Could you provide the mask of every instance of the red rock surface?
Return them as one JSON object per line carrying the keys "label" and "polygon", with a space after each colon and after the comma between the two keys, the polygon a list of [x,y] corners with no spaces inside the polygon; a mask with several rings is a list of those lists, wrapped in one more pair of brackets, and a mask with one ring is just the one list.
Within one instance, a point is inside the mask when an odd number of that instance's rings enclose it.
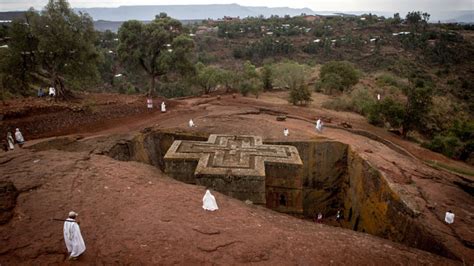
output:
{"label": "red rock surface", "polygon": [[[232,264],[262,261],[268,264],[314,264],[318,263],[393,264],[443,264],[449,262],[442,258],[368,235],[343,229],[317,225],[258,207],[254,207],[216,193],[221,210],[215,213],[205,213],[200,207],[203,189],[179,183],[164,177],[159,170],[150,166],[132,162],[118,162],[104,156],[54,151],[16,151],[0,154],[0,181],[12,181],[20,192],[12,221],[0,227],[0,264],[27,262],[31,264],[63,261],[65,248],[62,239],[62,224],[49,221],[52,217],[63,218],[70,209],[78,212],[88,249],[79,263],[89,264],[93,263],[205,263]],[[39,142],[31,139],[68,134],[79,134],[83,137],[134,133],[147,127],[207,133],[224,133],[262,135],[265,140],[284,140],[282,132],[285,127],[290,130],[289,140],[305,140],[324,137],[346,143],[385,176],[408,204],[419,212],[426,226],[468,264],[474,263],[474,253],[470,247],[474,241],[474,204],[472,196],[454,184],[460,182],[472,185],[473,177],[433,168],[425,164],[426,160],[438,161],[455,168],[473,171],[471,166],[451,160],[368,124],[363,117],[350,113],[330,111],[319,107],[322,95],[315,94],[315,101],[311,107],[294,107],[287,104],[285,92],[263,94],[258,100],[227,95],[217,98],[191,98],[171,102],[168,113],[146,111],[144,97],[89,95],[77,105],[80,111],[91,100],[95,101],[93,111],[66,112],[55,110],[57,104],[51,104],[42,112],[35,112],[36,101],[13,101],[0,109],[3,115],[15,106],[23,116],[2,121],[0,128],[2,135],[8,127],[20,125],[29,144]],[[353,129],[371,133],[394,146],[336,127],[326,127],[322,134],[315,133],[314,122],[317,117],[330,117],[332,126],[344,121],[351,124]],[[456,216],[455,224],[447,226],[443,221],[446,209],[452,209]],[[275,116],[284,112],[288,117],[285,122],[276,121]],[[188,129],[187,122],[192,117],[197,128]],[[404,156],[395,147],[410,154]],[[112,105],[104,98],[116,100]]]}

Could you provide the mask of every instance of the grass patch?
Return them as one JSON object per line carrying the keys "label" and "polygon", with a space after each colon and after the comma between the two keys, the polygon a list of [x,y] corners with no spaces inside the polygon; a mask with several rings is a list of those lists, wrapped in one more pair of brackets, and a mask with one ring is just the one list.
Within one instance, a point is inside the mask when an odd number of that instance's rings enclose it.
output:
{"label": "grass patch", "polygon": [[474,175],[474,171],[460,168],[449,165],[436,161],[429,160],[425,160],[426,163],[432,167],[439,170],[443,169],[452,172],[459,174],[465,175],[473,177]]}

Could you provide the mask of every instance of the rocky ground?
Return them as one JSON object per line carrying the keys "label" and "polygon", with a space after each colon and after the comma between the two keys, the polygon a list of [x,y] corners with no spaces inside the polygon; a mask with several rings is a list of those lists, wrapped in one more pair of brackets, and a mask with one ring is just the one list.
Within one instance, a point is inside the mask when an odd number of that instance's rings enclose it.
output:
{"label": "rocky ground", "polygon": [[[317,138],[328,138],[349,144],[353,150],[381,172],[410,207],[418,212],[418,218],[458,257],[458,262],[368,235],[330,226],[316,224],[243,203],[216,193],[220,210],[212,214],[201,210],[202,188],[179,183],[168,178],[155,167],[135,162],[120,162],[87,149],[82,151],[71,146],[70,151],[24,149],[0,154],[0,181],[5,189],[14,185],[16,192],[5,192],[1,216],[6,222],[0,229],[2,244],[0,248],[0,263],[7,265],[21,263],[37,264],[62,263],[65,257],[61,222],[53,222],[50,218],[63,218],[71,210],[78,212],[88,250],[78,263],[87,264],[135,263],[140,264],[156,263],[165,264],[205,263],[230,264],[257,262],[268,264],[348,264],[427,264],[474,263],[474,208],[472,195],[473,177],[430,167],[426,161],[436,161],[457,169],[472,171],[472,167],[441,156],[366,123],[364,118],[354,114],[325,110],[320,107],[321,95],[314,94],[315,101],[311,107],[292,107],[286,102],[284,93],[266,93],[257,99],[230,96],[181,99],[169,103],[169,112],[163,114],[157,111],[147,112],[144,97],[88,95],[83,101],[56,109],[60,104],[46,102],[42,112],[33,110],[39,105],[11,102],[0,109],[4,115],[0,127],[2,135],[7,128],[22,127],[29,146],[45,140],[41,138],[68,134],[79,135],[83,139],[130,134],[148,128],[208,133],[224,133],[262,135],[265,140],[284,140],[282,132],[285,127],[290,129],[289,140],[305,140]],[[314,120],[322,116],[327,126],[321,135],[314,132]],[[446,209],[452,209],[456,216],[455,224],[448,226],[443,221]],[[187,121],[192,117],[197,128],[187,129]],[[275,121],[276,115],[286,114],[287,118],[284,122]],[[353,129],[343,129],[342,122],[350,124]],[[95,103],[92,109],[86,103],[92,99]],[[11,204],[12,195],[17,195],[15,205]]]}

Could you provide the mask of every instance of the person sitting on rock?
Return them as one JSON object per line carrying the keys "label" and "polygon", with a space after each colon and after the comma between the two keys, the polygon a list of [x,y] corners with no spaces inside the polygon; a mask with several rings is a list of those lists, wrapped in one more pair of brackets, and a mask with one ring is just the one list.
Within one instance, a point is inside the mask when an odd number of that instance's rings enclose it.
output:
{"label": "person sitting on rock", "polygon": [[451,224],[454,223],[454,216],[455,218],[454,212],[453,214],[451,210],[448,210],[445,215],[445,221],[447,224]]}
{"label": "person sitting on rock", "polygon": [[21,132],[20,132],[19,128],[16,128],[15,137],[16,141],[19,145],[21,147],[23,146],[25,141],[23,137]]}
{"label": "person sitting on rock", "polygon": [[49,94],[47,94],[51,97],[55,97],[56,95],[56,91],[54,87],[49,87]]}
{"label": "person sitting on rock", "polygon": [[86,249],[84,241],[82,237],[79,225],[76,221],[76,218],[78,214],[73,211],[70,211],[68,217],[69,218],[65,220],[63,230],[65,242],[68,252],[69,256],[69,260],[77,260],[78,258]]}
{"label": "person sitting on rock", "polygon": [[205,194],[203,198],[203,209],[206,210],[213,211],[218,210],[218,207],[214,196],[211,194],[209,189],[207,189]]}
{"label": "person sitting on rock", "polygon": [[189,127],[195,127],[195,125],[192,119],[190,119],[189,122]]}

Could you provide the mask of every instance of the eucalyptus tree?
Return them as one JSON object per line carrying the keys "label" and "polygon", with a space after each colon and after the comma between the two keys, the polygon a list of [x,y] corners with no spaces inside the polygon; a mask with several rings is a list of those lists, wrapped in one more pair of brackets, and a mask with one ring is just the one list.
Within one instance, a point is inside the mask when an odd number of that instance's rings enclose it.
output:
{"label": "eucalyptus tree", "polygon": [[89,15],[81,13],[76,14],[70,7],[66,0],[50,0],[45,7],[39,14],[29,10],[31,32],[33,37],[37,40],[37,47],[34,53],[39,67],[35,74],[43,77],[49,79],[51,85],[55,87],[59,97],[65,98],[69,95],[70,90],[65,87],[81,84],[86,80],[95,80],[98,76],[97,66],[99,57],[94,44],[97,38],[92,19]]}
{"label": "eucalyptus tree", "polygon": [[165,13],[159,13],[152,22],[146,24],[136,20],[131,20],[123,23],[119,30],[118,35],[119,39],[118,54],[121,61],[128,71],[137,72],[145,72],[149,79],[149,87],[148,94],[153,94],[155,90],[156,84],[160,77],[174,71],[184,73],[194,70],[190,59],[194,44],[193,40],[184,35],[184,30],[181,22],[170,17]]}

